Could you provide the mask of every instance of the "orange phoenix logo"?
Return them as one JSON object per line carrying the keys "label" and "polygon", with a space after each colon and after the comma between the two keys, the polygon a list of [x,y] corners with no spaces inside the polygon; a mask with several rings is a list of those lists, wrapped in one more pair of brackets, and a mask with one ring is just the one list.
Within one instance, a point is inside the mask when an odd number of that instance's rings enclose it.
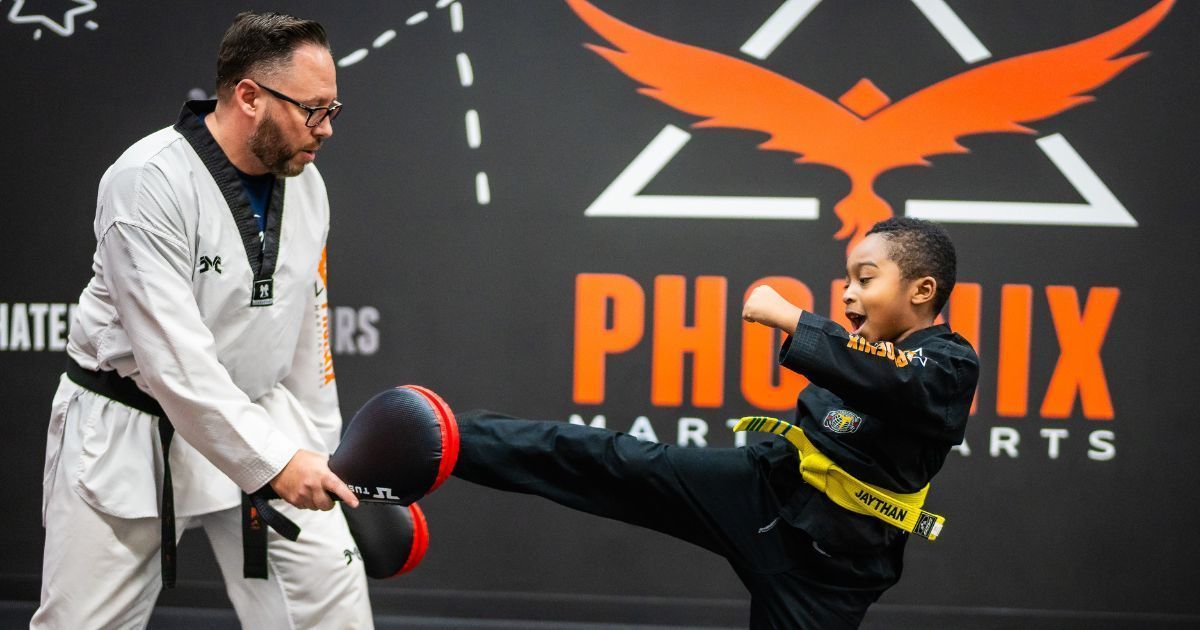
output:
{"label": "orange phoenix logo", "polygon": [[771,137],[758,148],[798,154],[797,164],[821,164],[843,171],[851,181],[850,193],[833,208],[843,223],[835,238],[850,238],[850,248],[877,222],[892,216],[892,207],[872,189],[880,174],[903,166],[927,166],[930,155],[968,153],[957,139],[983,133],[1036,133],[1022,123],[1042,120],[1095,99],[1087,93],[1103,85],[1148,53],[1117,56],[1151,31],[1172,7],[1174,0],[1164,0],[1125,24],[1079,42],[989,63],[943,80],[895,102],[865,77],[834,101],[797,82],[746,61],[651,34],[614,18],[584,0],[565,0],[581,19],[616,48],[585,45],[643,86],[637,91],[681,111],[704,118],[692,126],[733,128],[764,132]]}

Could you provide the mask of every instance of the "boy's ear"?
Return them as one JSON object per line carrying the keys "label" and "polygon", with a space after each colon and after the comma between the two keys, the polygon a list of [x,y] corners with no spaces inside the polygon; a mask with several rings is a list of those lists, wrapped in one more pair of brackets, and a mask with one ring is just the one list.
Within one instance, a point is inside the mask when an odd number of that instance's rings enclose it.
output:
{"label": "boy's ear", "polygon": [[936,294],[937,286],[937,280],[931,276],[925,276],[914,280],[910,283],[910,298],[913,305],[918,306],[925,304],[931,303]]}

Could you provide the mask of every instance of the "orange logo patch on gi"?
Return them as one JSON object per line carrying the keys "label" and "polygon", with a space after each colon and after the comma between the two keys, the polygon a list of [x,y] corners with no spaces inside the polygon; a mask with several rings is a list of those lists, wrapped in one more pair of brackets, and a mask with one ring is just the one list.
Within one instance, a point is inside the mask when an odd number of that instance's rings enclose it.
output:
{"label": "orange logo patch on gi", "polygon": [[833,432],[841,434],[856,432],[860,426],[862,421],[861,417],[849,410],[831,410],[825,417],[822,424],[825,428]]}
{"label": "orange logo patch on gi", "polygon": [[1026,123],[1043,120],[1095,99],[1089,93],[1105,84],[1148,53],[1121,54],[1151,31],[1172,7],[1174,0],[1163,0],[1130,21],[1084,40],[985,64],[942,80],[896,101],[865,77],[835,101],[790,78],[731,56],[657,36],[616,19],[584,0],[565,0],[575,13],[614,48],[589,44],[585,45],[642,86],[637,91],[702,120],[692,125],[697,128],[732,128],[767,133],[770,137],[757,148],[796,154],[796,164],[819,164],[839,170],[851,179],[850,193],[833,207],[843,224],[834,238],[849,239],[849,249],[877,222],[892,217],[892,207],[874,191],[874,183],[881,174],[904,166],[929,166],[928,156],[969,152],[958,140],[966,136],[995,133],[1035,133]]}

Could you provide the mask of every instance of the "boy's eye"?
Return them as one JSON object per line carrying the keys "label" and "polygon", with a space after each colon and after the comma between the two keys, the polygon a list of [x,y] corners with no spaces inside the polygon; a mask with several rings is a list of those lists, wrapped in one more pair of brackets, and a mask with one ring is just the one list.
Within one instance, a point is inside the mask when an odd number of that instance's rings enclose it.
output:
{"label": "boy's eye", "polygon": [[861,277],[859,280],[860,284],[866,285],[872,278],[870,277]]}

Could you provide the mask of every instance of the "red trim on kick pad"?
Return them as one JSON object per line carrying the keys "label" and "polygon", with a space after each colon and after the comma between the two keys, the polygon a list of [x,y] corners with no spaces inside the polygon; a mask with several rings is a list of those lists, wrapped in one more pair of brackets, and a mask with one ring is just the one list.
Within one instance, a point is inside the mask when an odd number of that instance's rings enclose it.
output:
{"label": "red trim on kick pad", "polygon": [[413,540],[409,555],[405,563],[393,577],[409,572],[421,562],[428,548],[429,542],[429,533],[426,519],[422,511],[417,504],[413,503],[408,507],[413,524]]}
{"label": "red trim on kick pad", "polygon": [[438,473],[434,483],[426,494],[432,493],[447,479],[453,470],[458,457],[460,442],[459,433],[455,417],[449,406],[440,396],[428,389],[417,385],[404,385],[403,387],[411,389],[423,395],[430,403],[438,417],[442,438],[442,454],[439,464]]}

